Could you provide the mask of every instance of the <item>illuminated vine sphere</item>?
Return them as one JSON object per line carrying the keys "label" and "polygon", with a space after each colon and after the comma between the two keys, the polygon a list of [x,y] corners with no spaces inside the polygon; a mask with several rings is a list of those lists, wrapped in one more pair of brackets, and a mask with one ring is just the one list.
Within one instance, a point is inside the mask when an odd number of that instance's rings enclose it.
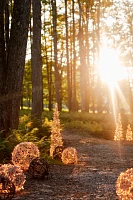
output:
{"label": "illuminated vine sphere", "polygon": [[26,170],[28,169],[30,163],[33,158],[41,156],[40,155],[40,154],[39,150],[37,146],[31,142],[23,142],[19,144],[14,148],[14,149],[12,153],[12,161],[14,165],[17,165],[21,167],[21,169]]}
{"label": "illuminated vine sphere", "polygon": [[42,158],[38,157],[37,157],[35,158],[31,161],[31,162],[29,166],[29,169],[28,170],[30,174],[31,174],[33,178],[43,178],[47,177],[48,179],[49,171],[49,165],[47,161]]}
{"label": "illuminated vine sphere", "polygon": [[122,200],[126,200],[133,199],[133,168],[131,168],[127,170],[126,171],[121,173],[117,180],[116,185],[116,192],[118,196],[119,199]]}
{"label": "illuminated vine sphere", "polygon": [[13,183],[11,182],[13,181],[8,180],[10,179],[3,175],[0,175],[0,199],[12,199],[14,197],[15,191],[15,187]]}
{"label": "illuminated vine sphere", "polygon": [[4,175],[5,176],[14,184],[16,192],[17,191],[21,191],[19,190],[23,189],[23,186],[26,180],[25,178],[26,178],[23,171],[19,166],[17,166],[10,164],[4,164],[0,166],[0,175]]}
{"label": "illuminated vine sphere", "polygon": [[76,149],[72,147],[67,147],[69,148],[65,148],[62,153],[62,157],[61,158],[63,163],[66,164],[73,164],[77,163],[78,159],[78,157]]}

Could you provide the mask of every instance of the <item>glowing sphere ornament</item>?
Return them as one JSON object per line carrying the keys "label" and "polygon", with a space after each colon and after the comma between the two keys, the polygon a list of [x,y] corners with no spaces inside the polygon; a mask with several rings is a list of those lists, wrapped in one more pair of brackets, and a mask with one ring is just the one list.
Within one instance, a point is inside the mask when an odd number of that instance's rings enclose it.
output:
{"label": "glowing sphere ornament", "polygon": [[72,147],[67,147],[69,148],[65,148],[62,153],[62,157],[61,158],[63,163],[66,164],[76,164],[78,160],[78,157],[76,149]]}
{"label": "glowing sphere ornament", "polygon": [[39,157],[35,157],[37,158],[34,158],[31,162],[29,166],[29,169],[28,170],[30,174],[31,174],[33,178],[45,178],[47,177],[48,179],[49,171],[49,166],[48,162],[44,159]]}
{"label": "glowing sphere ornament", "polygon": [[53,158],[57,160],[61,160],[63,149],[64,151],[64,147],[62,146],[57,146],[54,150],[53,154]]}
{"label": "glowing sphere ornament", "polygon": [[15,191],[15,187],[11,180],[9,180],[9,178],[3,175],[0,175],[0,199],[12,199],[14,197]]}
{"label": "glowing sphere ornament", "polygon": [[4,164],[0,166],[0,175],[4,175],[5,176],[13,183],[15,187],[15,191],[19,191],[24,188],[23,187],[23,186],[26,180],[26,178],[23,171],[19,166],[17,166],[10,164]]}
{"label": "glowing sphere ornament", "polygon": [[12,163],[15,165],[17,165],[21,167],[21,169],[26,170],[24,171],[28,170],[30,162],[31,162],[33,158],[38,157],[40,156],[40,152],[38,148],[34,143],[30,142],[23,142],[21,143],[16,146],[15,147],[12,153]]}
{"label": "glowing sphere ornament", "polygon": [[117,180],[116,185],[116,192],[118,196],[118,199],[121,200],[128,200],[133,199],[133,168],[131,168],[127,170],[126,171],[121,173]]}

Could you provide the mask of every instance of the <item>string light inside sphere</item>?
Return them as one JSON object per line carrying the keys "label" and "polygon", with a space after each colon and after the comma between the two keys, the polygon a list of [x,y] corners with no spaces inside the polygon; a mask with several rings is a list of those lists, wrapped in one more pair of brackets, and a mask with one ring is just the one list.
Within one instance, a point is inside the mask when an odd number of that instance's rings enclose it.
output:
{"label": "string light inside sphere", "polygon": [[65,148],[62,153],[62,157],[61,158],[63,163],[66,164],[76,164],[78,160],[78,155],[76,149],[72,147],[67,147],[69,148]]}
{"label": "string light inside sphere", "polygon": [[17,165],[21,167],[21,169],[26,170],[28,170],[30,162],[31,162],[33,158],[38,157],[40,156],[40,152],[38,148],[34,143],[30,142],[23,142],[19,144],[14,148],[14,149],[12,153],[12,163],[15,165]]}
{"label": "string light inside sphere", "polygon": [[26,180],[26,176],[24,174],[23,170],[18,166],[17,166],[10,164],[4,164],[0,166],[0,175],[4,175],[6,177],[13,183],[15,187],[15,191],[19,191],[25,188],[23,188],[23,187]]}
{"label": "string light inside sphere", "polygon": [[0,175],[0,199],[12,199],[14,197],[15,193],[15,187],[12,181],[10,180],[9,179],[9,178],[3,175]]}
{"label": "string light inside sphere", "polygon": [[117,180],[116,185],[116,192],[118,196],[118,198],[123,200],[125,199],[129,200],[127,199],[133,199],[133,168],[131,168],[127,170],[126,171],[121,173]]}

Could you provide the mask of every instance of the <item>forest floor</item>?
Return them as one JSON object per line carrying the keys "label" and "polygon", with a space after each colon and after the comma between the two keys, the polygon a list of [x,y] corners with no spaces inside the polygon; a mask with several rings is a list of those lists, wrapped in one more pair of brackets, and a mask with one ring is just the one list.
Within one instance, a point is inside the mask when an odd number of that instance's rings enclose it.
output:
{"label": "forest floor", "polygon": [[78,154],[78,163],[75,165],[51,165],[50,170],[52,174],[52,178],[45,180],[39,180],[28,178],[24,186],[24,190],[20,193],[16,194],[13,200],[98,200],[117,200],[118,198],[115,185],[120,173],[125,171],[129,168],[133,168],[133,142],[129,142],[125,141],[119,142],[97,138],[91,136],[87,134],[79,134],[76,130],[70,131],[68,130],[63,132],[63,138],[65,147],[76,147]]}

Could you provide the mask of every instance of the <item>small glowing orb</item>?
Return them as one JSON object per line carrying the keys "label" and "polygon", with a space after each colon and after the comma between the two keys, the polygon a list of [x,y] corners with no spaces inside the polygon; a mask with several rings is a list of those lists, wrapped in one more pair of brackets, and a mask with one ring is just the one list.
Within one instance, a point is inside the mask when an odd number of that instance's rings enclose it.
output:
{"label": "small glowing orb", "polygon": [[33,158],[38,157],[40,156],[40,152],[38,148],[34,143],[30,142],[23,142],[21,143],[16,146],[15,147],[12,153],[12,163],[15,165],[17,165],[21,167],[21,169],[26,170],[28,169],[30,163]]}
{"label": "small glowing orb", "polygon": [[10,164],[4,164],[0,166],[0,175],[4,175],[5,176],[13,183],[15,187],[15,191],[19,191],[24,188],[23,187],[23,186],[26,180],[25,178],[26,178],[23,171],[19,166],[17,166]]}
{"label": "small glowing orb", "polygon": [[29,166],[29,170],[28,170],[30,174],[31,174],[33,178],[43,178],[48,177],[49,173],[49,165],[47,161],[42,158],[38,157],[34,158],[31,162]]}
{"label": "small glowing orb", "polygon": [[13,183],[11,183],[13,182],[9,180],[9,178],[3,175],[0,175],[0,199],[12,199],[14,197],[15,191],[15,187]]}
{"label": "small glowing orb", "polygon": [[65,148],[62,153],[62,157],[61,158],[63,163],[66,164],[73,164],[77,163],[78,159],[78,157],[76,149],[72,147],[67,147],[69,148]]}
{"label": "small glowing orb", "polygon": [[116,192],[118,196],[119,199],[133,199],[133,168],[131,168],[127,170],[126,171],[121,173],[117,180],[116,185]]}

